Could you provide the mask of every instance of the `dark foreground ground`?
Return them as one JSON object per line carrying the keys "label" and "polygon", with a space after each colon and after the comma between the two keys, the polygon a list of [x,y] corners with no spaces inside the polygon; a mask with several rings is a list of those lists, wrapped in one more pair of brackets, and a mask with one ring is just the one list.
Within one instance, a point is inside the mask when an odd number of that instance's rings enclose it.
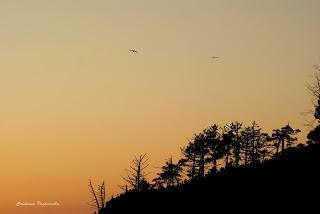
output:
{"label": "dark foreground ground", "polygon": [[301,148],[294,148],[286,150],[279,159],[267,161],[267,162],[253,166],[244,166],[237,169],[230,169],[219,173],[218,175],[209,177],[198,181],[188,183],[175,188],[160,190],[151,190],[144,192],[129,192],[109,201],[106,207],[101,213],[106,214],[131,213],[141,214],[146,213],[228,213],[292,213],[320,213],[320,144],[315,145],[311,145]]}

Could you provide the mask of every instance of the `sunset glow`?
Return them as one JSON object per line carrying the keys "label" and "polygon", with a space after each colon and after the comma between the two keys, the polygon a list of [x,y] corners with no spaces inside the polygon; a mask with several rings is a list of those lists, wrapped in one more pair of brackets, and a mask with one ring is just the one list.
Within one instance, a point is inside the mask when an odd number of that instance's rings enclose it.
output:
{"label": "sunset glow", "polygon": [[[121,178],[135,154],[147,153],[150,158],[150,176],[158,172],[162,163],[171,156],[176,161],[180,155],[180,150],[194,134],[214,123],[222,125],[237,120],[249,125],[254,119],[267,133],[288,123],[303,131],[298,136],[300,142],[305,142],[305,137],[310,128],[305,125],[313,116],[302,114],[314,108],[305,86],[314,71],[313,65],[320,64],[320,41],[319,14],[320,0],[269,0],[263,1],[247,0],[243,1],[201,0],[164,0],[160,1],[140,0],[27,0],[0,0],[0,93],[1,97],[0,144],[1,182],[0,213],[7,214],[74,214],[89,214],[92,210],[87,204],[89,197],[87,184],[90,178],[96,184],[105,180],[108,198],[122,191],[118,186],[124,183]],[[15,206],[19,202],[59,202],[60,206]],[[128,49],[136,49],[139,53],[131,53]],[[212,56],[220,57],[212,60]]]}

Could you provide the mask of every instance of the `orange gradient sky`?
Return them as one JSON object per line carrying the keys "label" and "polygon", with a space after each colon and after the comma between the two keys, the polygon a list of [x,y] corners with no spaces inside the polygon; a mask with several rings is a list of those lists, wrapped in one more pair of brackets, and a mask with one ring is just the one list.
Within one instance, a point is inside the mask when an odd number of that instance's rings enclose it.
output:
{"label": "orange gradient sky", "polygon": [[[304,141],[308,128],[304,127],[305,121],[312,118],[300,114],[313,108],[305,85],[314,71],[312,65],[320,63],[320,11],[320,1],[313,0],[157,0],[0,0],[0,93],[1,99],[0,114],[0,164],[1,168],[0,185],[0,214],[87,214],[92,211],[87,205],[89,198],[87,185],[90,178],[96,184],[105,179],[108,197],[119,192],[118,184],[122,184],[121,177],[134,155],[146,152],[150,158],[150,170],[154,175],[167,157],[173,156],[177,161],[180,149],[193,134],[214,123],[223,124],[236,120],[249,124],[255,120],[268,132],[289,122],[295,127],[303,130],[299,141]],[[16,202],[38,201],[59,201],[61,206],[53,208],[29,207],[15,207]],[[127,49],[137,49],[140,53],[133,56]],[[221,57],[213,63],[209,57],[214,55]]]}

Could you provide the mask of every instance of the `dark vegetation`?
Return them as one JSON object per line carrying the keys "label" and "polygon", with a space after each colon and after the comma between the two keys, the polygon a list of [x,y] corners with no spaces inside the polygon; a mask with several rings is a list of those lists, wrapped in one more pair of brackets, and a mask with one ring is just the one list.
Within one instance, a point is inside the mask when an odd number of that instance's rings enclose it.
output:
{"label": "dark vegetation", "polygon": [[[320,125],[317,125],[308,135],[308,140],[306,144],[297,144],[297,135],[301,130],[292,128],[289,124],[273,130],[270,134],[264,133],[257,123],[253,122],[250,126],[245,126],[239,122],[233,122],[221,127],[215,124],[194,135],[185,147],[181,149],[181,159],[175,163],[171,157],[165,162],[157,176],[152,181],[148,181],[147,177],[148,157],[144,154],[134,158],[132,164],[123,178],[126,183],[122,188],[123,193],[105,203],[105,196],[101,195],[101,200],[93,194],[93,201],[99,213],[106,214],[129,213],[214,213],[235,211],[236,212],[255,212],[259,213],[267,211],[272,213],[287,209],[303,208],[305,213],[309,213],[306,209],[317,207],[320,187]],[[316,99],[314,115],[316,122],[320,124],[320,79],[316,74],[315,83],[308,87]],[[105,194],[104,183],[97,189]],[[90,189],[94,194],[94,190],[90,182]]]}
{"label": "dark vegetation", "polygon": [[296,207],[306,206],[305,211],[309,208],[313,207],[317,207],[319,196],[319,186],[320,144],[303,147],[287,149],[278,159],[270,160],[257,165],[241,166],[237,168],[232,167],[227,170],[223,170],[215,175],[209,175],[204,178],[197,180],[191,180],[183,184],[177,186],[160,189],[151,189],[140,191],[129,191],[107,202],[105,209],[101,210],[101,213],[219,213],[218,210],[244,212],[260,210],[273,212],[271,211],[280,209],[287,210],[290,206],[293,210]]}

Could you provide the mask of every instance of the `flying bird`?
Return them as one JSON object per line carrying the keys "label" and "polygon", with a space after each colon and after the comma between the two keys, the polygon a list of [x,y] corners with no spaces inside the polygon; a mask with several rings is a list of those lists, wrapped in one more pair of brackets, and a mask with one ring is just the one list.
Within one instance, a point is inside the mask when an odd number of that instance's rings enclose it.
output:
{"label": "flying bird", "polygon": [[134,49],[129,49],[130,52],[134,53],[138,53],[138,51]]}
{"label": "flying bird", "polygon": [[210,57],[214,60],[220,57],[214,56]]}

